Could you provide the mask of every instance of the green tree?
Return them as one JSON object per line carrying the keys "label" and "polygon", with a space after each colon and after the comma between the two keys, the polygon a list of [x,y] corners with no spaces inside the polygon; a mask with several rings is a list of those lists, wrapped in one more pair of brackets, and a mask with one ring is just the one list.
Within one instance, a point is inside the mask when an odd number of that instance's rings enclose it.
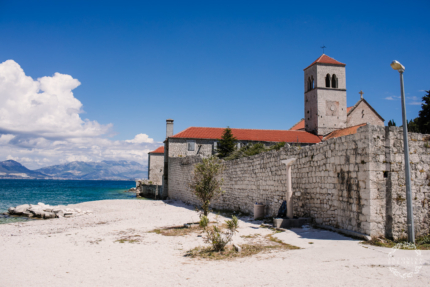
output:
{"label": "green tree", "polygon": [[424,134],[430,134],[430,90],[425,91],[427,94],[423,96],[422,101],[423,101],[421,110],[419,113],[418,121],[419,131],[420,132]]}
{"label": "green tree", "polygon": [[225,192],[221,188],[223,180],[220,176],[224,169],[225,168],[223,162],[219,159],[215,157],[210,157],[208,158],[203,158],[202,162],[195,165],[190,184],[189,184],[193,192],[202,203],[202,208],[205,216],[209,215],[208,214],[210,203],[213,199],[215,199],[219,196]]}
{"label": "green tree", "polygon": [[396,122],[395,124],[394,120],[390,120],[388,123],[388,127],[395,126],[396,126]]}
{"label": "green tree", "polygon": [[419,133],[420,133],[420,128],[418,122],[419,122],[419,118],[414,118],[416,119],[410,120],[407,124],[408,128],[408,132]]}
{"label": "green tree", "polygon": [[217,150],[216,150],[218,158],[223,158],[229,156],[236,148],[236,142],[237,140],[233,135],[231,130],[228,126],[224,131],[222,136],[218,143]]}

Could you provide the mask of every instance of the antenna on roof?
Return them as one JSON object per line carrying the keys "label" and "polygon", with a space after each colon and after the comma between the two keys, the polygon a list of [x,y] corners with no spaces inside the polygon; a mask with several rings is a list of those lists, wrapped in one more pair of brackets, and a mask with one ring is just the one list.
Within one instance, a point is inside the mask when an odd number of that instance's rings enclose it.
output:
{"label": "antenna on roof", "polygon": [[323,46],[319,47],[323,49],[323,53],[324,55],[324,50],[326,47],[324,44]]}

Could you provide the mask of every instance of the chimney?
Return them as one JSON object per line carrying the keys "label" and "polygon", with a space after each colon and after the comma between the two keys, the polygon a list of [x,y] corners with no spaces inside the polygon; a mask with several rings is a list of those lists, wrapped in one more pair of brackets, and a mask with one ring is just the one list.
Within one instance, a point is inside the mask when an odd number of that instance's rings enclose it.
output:
{"label": "chimney", "polygon": [[173,136],[173,121],[175,120],[171,119],[167,119],[166,122],[166,138],[171,137],[169,136]]}

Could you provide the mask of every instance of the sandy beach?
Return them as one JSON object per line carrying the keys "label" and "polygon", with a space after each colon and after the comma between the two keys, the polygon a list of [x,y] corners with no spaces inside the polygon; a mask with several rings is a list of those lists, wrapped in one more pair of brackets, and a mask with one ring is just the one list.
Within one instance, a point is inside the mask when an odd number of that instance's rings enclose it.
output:
{"label": "sandy beach", "polygon": [[[72,218],[41,220],[0,225],[0,286],[223,286],[364,286],[428,286],[430,282],[430,251],[422,251],[421,257],[424,263],[418,273],[406,279],[395,276],[389,268],[389,254],[392,249],[363,245],[359,241],[329,231],[318,229],[294,229],[272,235],[284,242],[302,248],[297,250],[276,251],[233,260],[213,261],[184,257],[188,250],[206,244],[195,234],[184,236],[166,236],[147,232],[157,228],[198,221],[198,215],[191,207],[179,202],[139,200],[108,200],[76,204],[69,207],[95,211],[94,213]],[[240,222],[239,234],[235,236],[234,243],[243,244],[248,240],[242,236],[259,234],[263,236],[274,232],[260,226],[260,222],[254,222],[243,218]],[[398,272],[403,273],[409,271],[397,265]],[[395,254],[400,257],[403,252],[415,252],[399,250]],[[122,238],[135,240],[121,243]]]}

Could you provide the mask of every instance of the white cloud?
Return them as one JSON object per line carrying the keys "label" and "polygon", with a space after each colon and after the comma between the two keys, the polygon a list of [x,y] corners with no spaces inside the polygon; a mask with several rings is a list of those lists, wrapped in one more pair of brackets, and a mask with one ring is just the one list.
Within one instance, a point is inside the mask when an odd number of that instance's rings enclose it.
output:
{"label": "white cloud", "polygon": [[14,159],[25,164],[29,168],[33,168],[73,161],[132,160],[145,164],[147,160],[147,153],[161,145],[145,134],[137,134],[132,140],[114,141],[105,138],[112,128],[112,124],[102,125],[97,122],[81,118],[83,104],[74,96],[72,91],[82,83],[66,74],[55,73],[52,77],[47,76],[34,80],[25,74],[20,65],[11,59],[0,64],[0,160],[8,159]]}
{"label": "white cloud", "polygon": [[384,98],[387,100],[396,100],[400,99],[400,96],[388,96]]}
{"label": "white cloud", "polygon": [[153,139],[148,137],[148,135],[144,134],[141,133],[141,134],[136,135],[134,139],[130,140],[126,140],[126,142],[131,143],[154,143],[154,141]]}

